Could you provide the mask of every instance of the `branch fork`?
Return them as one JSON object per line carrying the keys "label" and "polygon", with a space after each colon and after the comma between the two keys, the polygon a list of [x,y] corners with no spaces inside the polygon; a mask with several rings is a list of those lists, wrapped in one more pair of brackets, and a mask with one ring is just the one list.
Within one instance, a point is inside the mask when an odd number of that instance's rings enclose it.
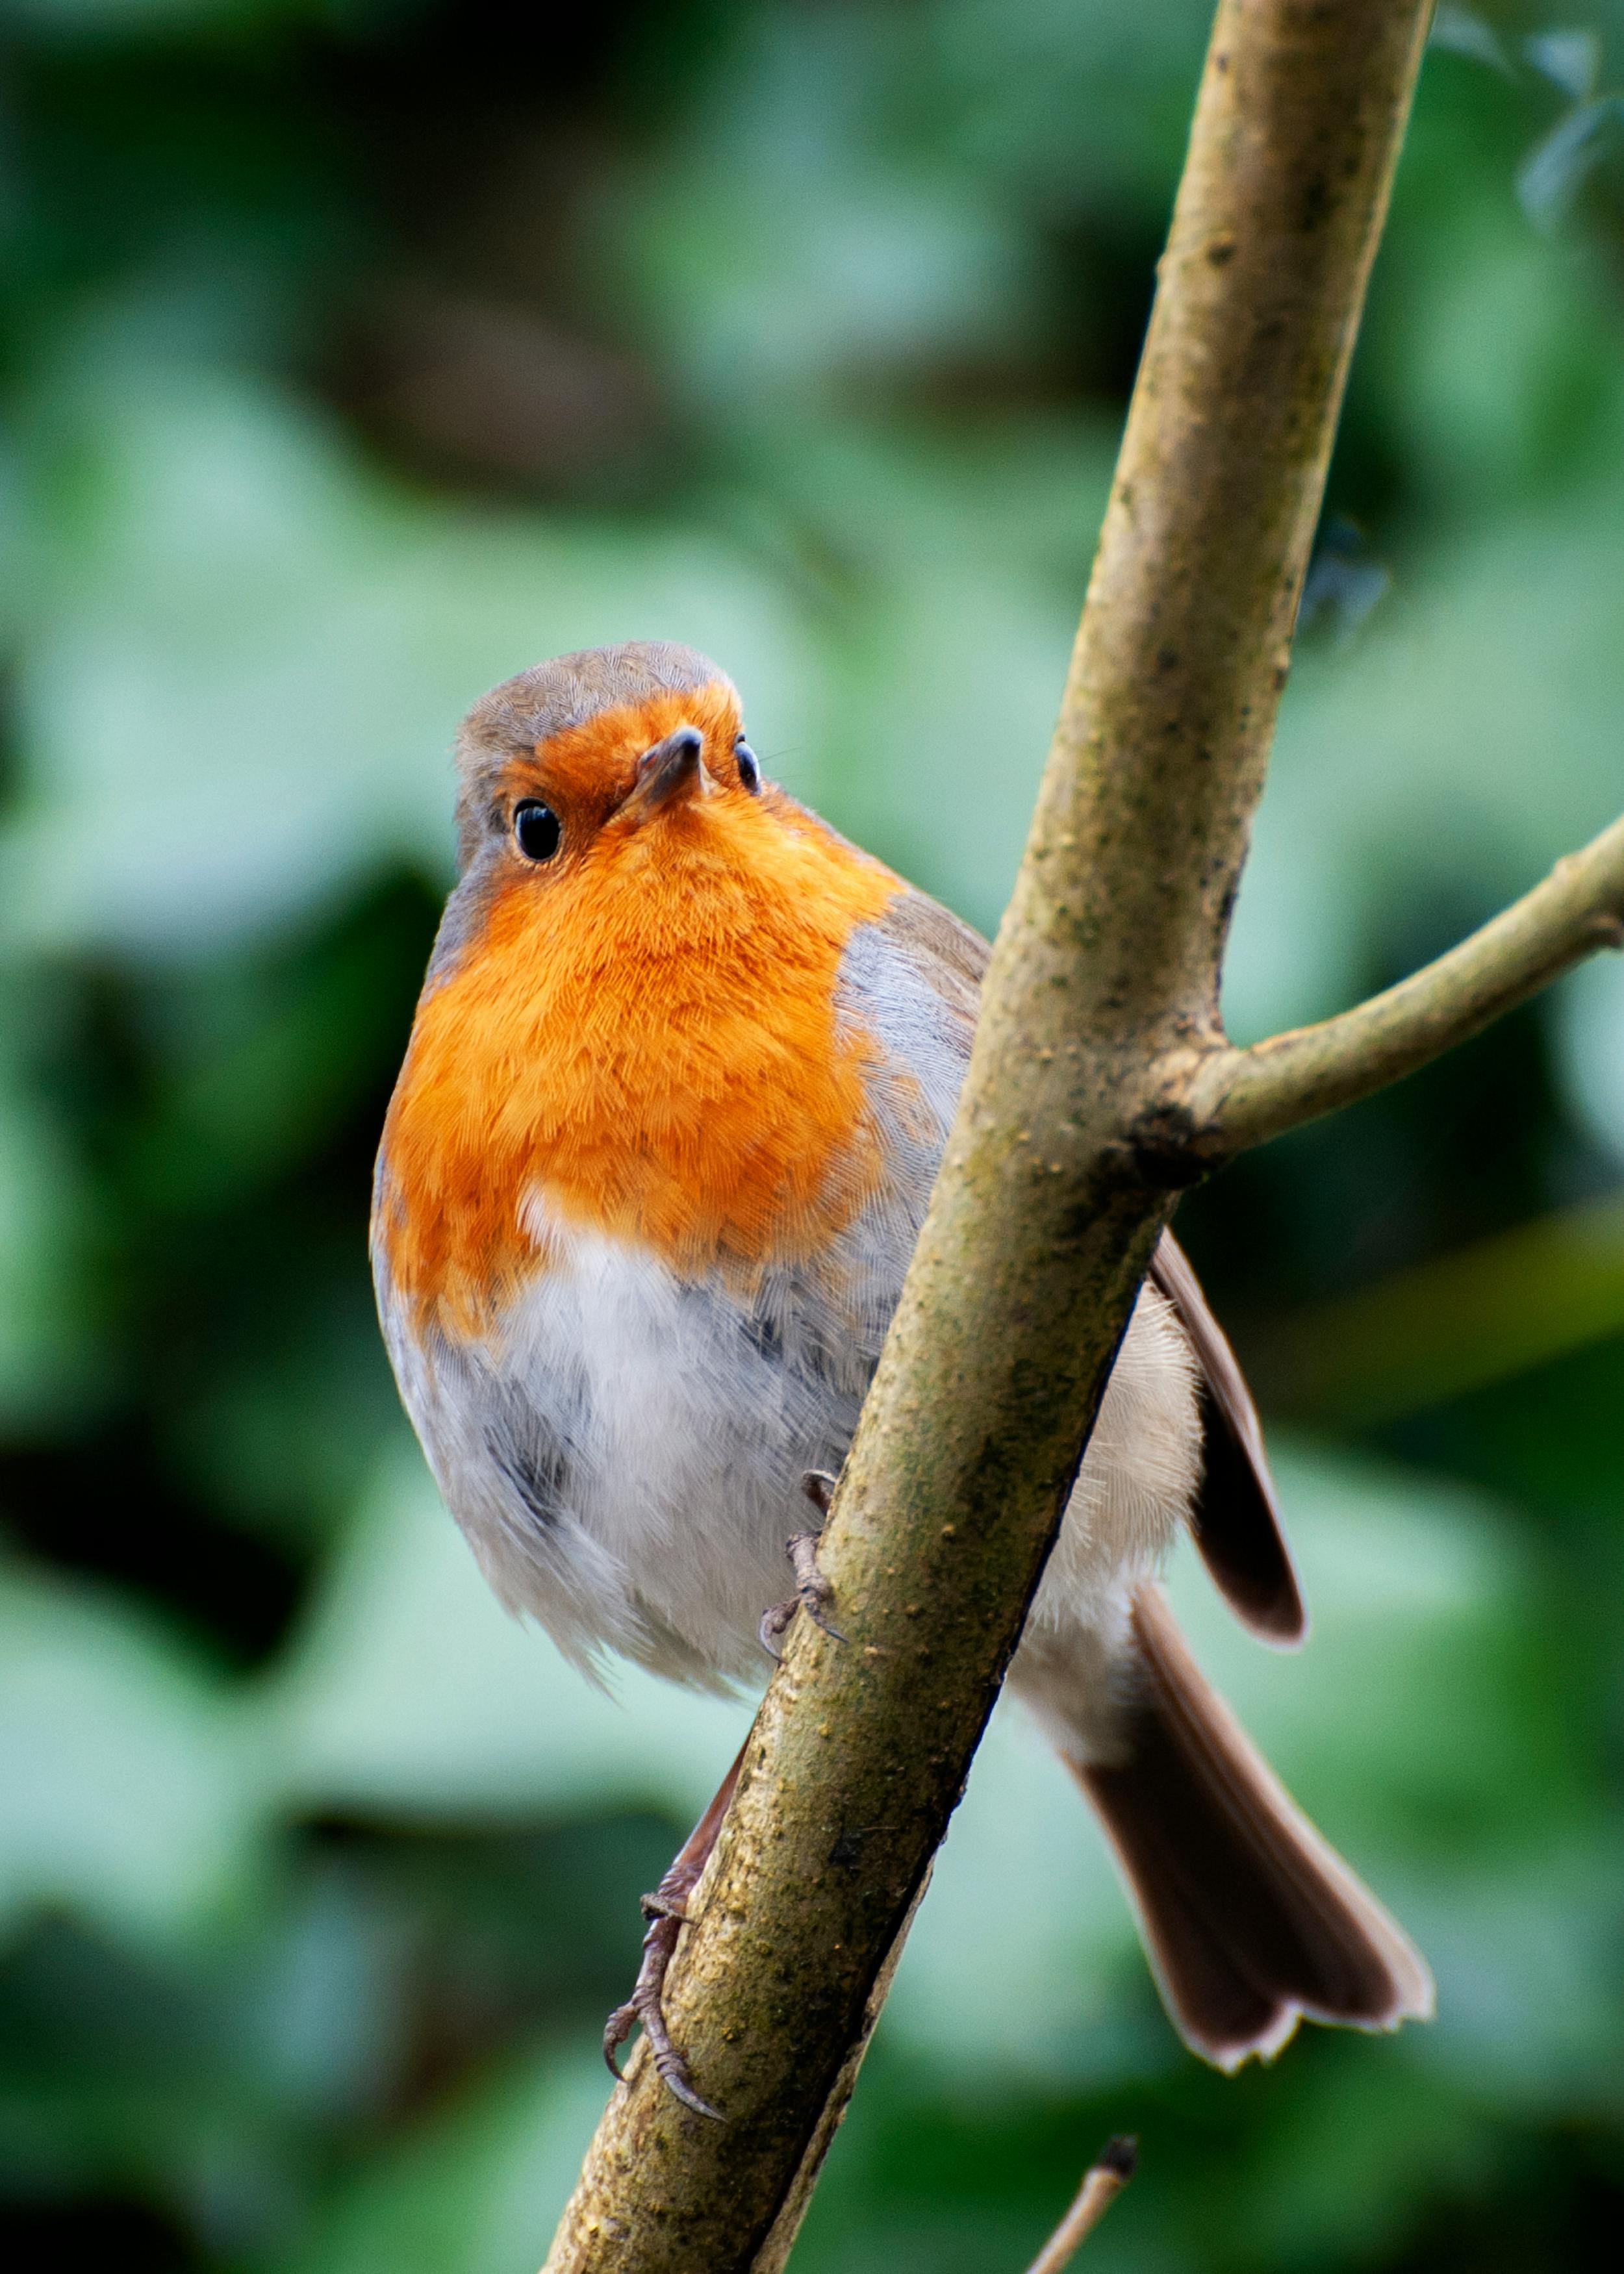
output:
{"label": "branch fork", "polygon": [[1190,1118],[1192,1150],[1215,1166],[1235,1154],[1376,1092],[1473,1035],[1593,953],[1624,948],[1624,820],[1620,818],[1581,849],[1560,859],[1541,883],[1446,953],[1394,986],[1334,1017],[1242,1050],[1226,1043],[1203,1056],[1174,1091]]}

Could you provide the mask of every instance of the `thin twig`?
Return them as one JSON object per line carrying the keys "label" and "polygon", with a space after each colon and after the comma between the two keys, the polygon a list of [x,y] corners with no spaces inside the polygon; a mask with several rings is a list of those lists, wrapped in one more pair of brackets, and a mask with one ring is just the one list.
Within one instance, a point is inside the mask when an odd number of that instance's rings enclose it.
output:
{"label": "thin twig", "polygon": [[1535,887],[1448,952],[1385,991],[1331,1019],[1275,1036],[1248,1050],[1220,1049],[1205,1058],[1189,1084],[1188,1099],[1197,1149],[1221,1158],[1371,1094],[1472,1035],[1598,948],[1624,945],[1624,819],[1562,861]]}
{"label": "thin twig", "polygon": [[1060,2225],[1028,2270],[1028,2274],[1061,2274],[1106,2210],[1135,2173],[1138,2142],[1129,2135],[1115,2135],[1109,2139],[1084,2173],[1076,2197]]}

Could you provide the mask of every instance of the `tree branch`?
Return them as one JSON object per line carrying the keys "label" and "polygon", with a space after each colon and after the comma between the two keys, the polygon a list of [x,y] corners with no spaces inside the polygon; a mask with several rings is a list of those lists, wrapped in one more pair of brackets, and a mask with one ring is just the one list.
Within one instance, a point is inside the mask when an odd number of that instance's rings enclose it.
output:
{"label": "tree branch", "polygon": [[1028,2274],[1063,2274],[1078,2248],[1135,2172],[1137,2143],[1132,2139],[1118,2135],[1109,2140],[1083,2177],[1078,2191],[1060,2225],[1028,2270]]}
{"label": "tree branch", "polygon": [[1401,982],[1342,1014],[1243,1050],[1226,1046],[1204,1056],[1183,1093],[1195,1153],[1213,1163],[1375,1092],[1472,1035],[1598,948],[1624,945],[1624,819],[1558,864],[1543,882],[1452,950]]}
{"label": "tree branch", "polygon": [[1031,837],[987,977],[973,1058],[930,1209],[827,1527],[823,1558],[849,1645],[798,1622],[747,1747],[736,1795],[669,1983],[668,2016],[700,2090],[730,2120],[711,2124],[680,2109],[639,2055],[601,2123],[548,2260],[548,2274],[774,2274],[782,2264],[1050,1547],[1122,1329],[1167,1209],[1167,1183],[1142,1142],[1156,1075],[1177,1052],[1218,1046],[1219,960],[1268,745],[1343,380],[1430,12],[1430,0],[1221,0],[1138,381]]}

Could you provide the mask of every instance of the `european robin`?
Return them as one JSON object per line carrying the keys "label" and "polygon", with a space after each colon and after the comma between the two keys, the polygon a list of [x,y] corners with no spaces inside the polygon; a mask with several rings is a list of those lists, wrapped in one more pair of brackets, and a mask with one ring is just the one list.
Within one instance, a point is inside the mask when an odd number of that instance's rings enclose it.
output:
{"label": "european robin", "polygon": [[[372,1233],[380,1316],[401,1391],[442,1493],[496,1593],[585,1668],[616,1652],[680,1683],[748,1681],[783,1626],[787,1534],[803,1605],[827,1618],[808,1509],[842,1461],[917,1235],[967,1062],[987,946],[976,933],[762,777],[731,682],[705,657],[675,644],[636,643],[566,656],[512,678],[474,707],[458,737],[460,874],[440,928],[378,1159]],[[1182,1525],[1239,1616],[1275,1643],[1300,1639],[1304,1620],[1250,1394],[1187,1261],[1165,1236],[1122,1343],[1066,1516],[1008,1676],[1104,1821],[1170,2016],[1192,2048],[1225,2069],[1280,2047],[1303,2016],[1377,2029],[1431,2011],[1428,1969],[1401,1930],[1298,1811],[1192,1661],[1155,1575]],[[658,1892],[637,1992],[609,2023],[608,2052],[640,2019],[671,2089],[703,2108],[661,2016],[660,1980],[731,1786],[727,1784]]]}

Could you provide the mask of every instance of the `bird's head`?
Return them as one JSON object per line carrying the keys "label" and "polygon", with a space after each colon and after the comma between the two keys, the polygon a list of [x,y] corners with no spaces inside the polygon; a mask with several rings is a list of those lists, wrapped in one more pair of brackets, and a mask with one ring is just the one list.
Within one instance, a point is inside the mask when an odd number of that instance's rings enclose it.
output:
{"label": "bird's head", "polygon": [[840,991],[849,943],[903,891],[902,881],[759,774],[731,682],[703,656],[676,644],[640,643],[568,655],[512,679],[475,704],[458,737],[461,877],[446,911],[386,1132],[378,1233],[393,1285],[412,1302],[486,1303],[493,1287],[517,1284],[540,1252],[525,1195],[545,1185],[549,1216],[633,1238],[691,1267],[759,1269],[765,1254],[806,1247],[847,1220],[879,1173],[865,1081],[878,1047]]}
{"label": "bird's head", "polygon": [[671,643],[636,642],[567,655],[518,675],[484,697],[467,716],[457,741],[459,862],[465,881],[480,900],[517,890],[547,893],[593,870],[668,866],[671,844],[737,831],[763,794],[761,767],[745,738],[737,693],[724,674],[698,651]]}

